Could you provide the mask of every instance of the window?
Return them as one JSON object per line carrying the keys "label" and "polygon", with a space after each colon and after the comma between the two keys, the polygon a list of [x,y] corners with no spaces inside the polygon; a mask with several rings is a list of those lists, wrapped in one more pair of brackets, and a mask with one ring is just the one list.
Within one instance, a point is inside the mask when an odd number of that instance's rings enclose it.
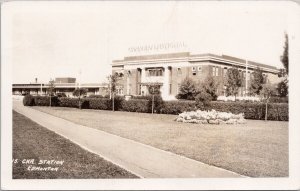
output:
{"label": "window", "polygon": [[192,74],[195,75],[196,75],[196,67],[192,67]]}
{"label": "window", "polygon": [[181,68],[177,68],[177,74],[180,75],[182,74],[182,72]]}
{"label": "window", "polygon": [[215,76],[219,76],[219,72],[218,69],[220,68],[216,67],[215,68]]}
{"label": "window", "polygon": [[171,96],[172,90],[172,84],[169,84],[169,93]]}
{"label": "window", "polygon": [[141,85],[139,85],[139,89],[138,92],[139,90],[139,95],[141,95],[141,87],[142,89]]}
{"label": "window", "polygon": [[163,76],[163,73],[162,69],[149,69],[148,71],[148,75],[151,76]]}
{"label": "window", "polygon": [[200,71],[202,71],[202,67],[200,66],[198,66],[198,71],[202,72]]}
{"label": "window", "polygon": [[213,65],[213,72],[212,76],[215,76],[216,74],[216,69]]}
{"label": "window", "polygon": [[181,83],[180,85],[180,82],[177,86],[177,94],[179,94],[180,90]]}

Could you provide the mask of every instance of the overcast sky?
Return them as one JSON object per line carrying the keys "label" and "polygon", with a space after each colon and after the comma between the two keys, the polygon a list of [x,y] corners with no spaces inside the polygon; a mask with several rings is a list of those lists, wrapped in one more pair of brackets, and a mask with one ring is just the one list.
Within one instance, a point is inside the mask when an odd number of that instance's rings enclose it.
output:
{"label": "overcast sky", "polygon": [[[150,2],[144,1],[138,2],[134,1],[120,2],[115,1],[109,2],[104,1],[98,2],[93,1],[85,2],[76,1],[56,2],[45,1],[33,2],[12,2],[4,3],[2,10],[2,22],[3,28],[2,35],[6,39],[2,49],[2,55],[8,57],[7,62],[13,66],[13,83],[26,83],[33,82],[35,78],[43,82],[48,82],[50,78],[61,77],[75,77],[79,80],[79,71],[81,70],[80,82],[104,82],[111,71],[111,61],[132,55],[127,49],[134,46],[174,42],[184,42],[188,48],[175,50],[172,52],[183,51],[189,51],[194,54],[211,53],[220,55],[225,54],[271,65],[281,68],[280,56],[283,52],[284,38],[284,33],[289,31],[288,19],[290,2],[283,1],[279,2],[251,2],[243,1],[234,2],[176,1],[158,1]],[[153,54],[161,52],[150,52],[146,54]]]}

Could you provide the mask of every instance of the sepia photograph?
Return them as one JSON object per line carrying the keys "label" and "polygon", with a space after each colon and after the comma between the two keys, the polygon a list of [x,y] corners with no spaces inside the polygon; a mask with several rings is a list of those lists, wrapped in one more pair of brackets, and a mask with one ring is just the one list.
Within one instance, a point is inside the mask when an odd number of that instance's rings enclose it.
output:
{"label": "sepia photograph", "polygon": [[300,188],[299,174],[294,171],[299,164],[297,119],[295,117],[296,65],[300,57],[295,58],[299,34],[299,4],[291,1],[76,1],[4,1],[1,5],[1,159],[2,189],[178,189],[240,189],[244,188],[277,189]]}

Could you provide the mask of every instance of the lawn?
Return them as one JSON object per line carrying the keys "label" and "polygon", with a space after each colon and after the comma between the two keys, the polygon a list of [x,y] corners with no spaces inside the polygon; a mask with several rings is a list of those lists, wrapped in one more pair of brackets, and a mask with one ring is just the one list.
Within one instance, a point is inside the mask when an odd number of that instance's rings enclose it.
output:
{"label": "lawn", "polygon": [[[98,156],[83,149],[77,145],[49,130],[37,124],[26,117],[14,111],[13,112],[13,159],[18,159],[17,163],[13,163],[13,179],[56,179],[79,178],[85,179],[92,178],[137,178],[136,176],[117,166],[112,163],[105,160]],[[40,160],[47,160],[64,161],[63,163],[55,164],[38,164]],[[51,166],[52,170],[44,171],[32,170],[35,167],[47,168]],[[34,164],[27,164],[21,162],[26,161],[31,162],[31,160],[23,160],[26,159],[34,159]],[[53,170],[53,169],[57,168],[57,170]]]}
{"label": "lawn", "polygon": [[175,115],[170,115],[122,112],[117,112],[98,110],[81,110],[73,108],[45,107],[32,107],[38,110],[72,121],[76,123],[98,129],[127,138],[161,149],[181,155],[212,165],[233,171],[243,175],[254,177],[287,177],[289,174],[288,151],[288,122],[247,120],[247,124],[233,125],[211,125],[179,123],[174,121]]}

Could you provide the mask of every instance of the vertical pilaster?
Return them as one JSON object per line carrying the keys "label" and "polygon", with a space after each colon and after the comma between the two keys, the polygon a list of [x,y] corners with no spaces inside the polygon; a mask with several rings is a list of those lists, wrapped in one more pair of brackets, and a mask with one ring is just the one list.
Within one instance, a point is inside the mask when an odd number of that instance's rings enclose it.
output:
{"label": "vertical pilaster", "polygon": [[169,95],[169,74],[170,76],[169,72],[169,68],[168,66],[164,66],[164,75],[163,82],[162,95],[163,99],[168,99]]}

